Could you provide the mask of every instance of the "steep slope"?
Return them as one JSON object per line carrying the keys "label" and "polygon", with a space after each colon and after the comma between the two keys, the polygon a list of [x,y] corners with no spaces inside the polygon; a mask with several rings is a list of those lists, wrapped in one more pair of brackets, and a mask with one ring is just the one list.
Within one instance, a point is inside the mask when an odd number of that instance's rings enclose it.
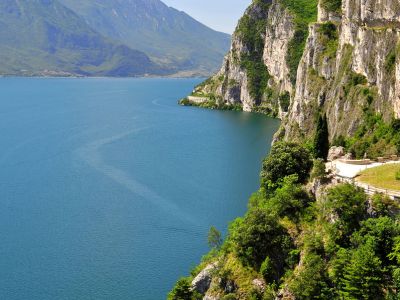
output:
{"label": "steep slope", "polygon": [[[199,97],[198,101],[207,100],[201,105],[227,108],[242,106],[243,110],[261,112],[280,117],[283,121],[283,126],[276,137],[301,141],[311,141],[315,133],[319,116],[327,115],[329,138],[332,144],[346,146],[355,156],[362,156],[365,152],[372,157],[394,154],[400,151],[400,142],[391,134],[397,126],[395,120],[400,117],[400,43],[400,5],[398,0],[339,1],[335,0],[307,1],[303,0],[254,1],[240,21],[233,37],[231,49],[220,71],[214,76],[196,88],[192,96]],[[190,103],[186,99],[183,103]]]}
{"label": "steep slope", "polygon": [[90,26],[104,35],[117,41],[124,43],[132,48],[140,50],[148,54],[154,60],[175,68],[175,71],[183,71],[200,74],[209,74],[217,69],[229,48],[230,35],[214,31],[198,22],[183,12],[178,11],[167,6],[159,0],[113,0],[109,1],[93,0],[60,0],[67,6],[83,17]]}
{"label": "steep slope", "polygon": [[142,52],[133,50],[126,46],[110,41],[90,28],[83,20],[72,11],[54,0],[2,0],[0,4],[0,73],[4,75],[92,75],[117,76],[135,76],[150,73],[159,73],[163,71],[150,61],[149,57]]}

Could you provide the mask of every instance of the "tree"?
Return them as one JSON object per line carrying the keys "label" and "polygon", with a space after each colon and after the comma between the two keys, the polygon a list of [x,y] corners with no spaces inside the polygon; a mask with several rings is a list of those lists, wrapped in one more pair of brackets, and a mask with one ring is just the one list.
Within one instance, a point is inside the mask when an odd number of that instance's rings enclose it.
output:
{"label": "tree", "polygon": [[208,234],[208,244],[210,248],[218,248],[222,245],[223,239],[222,241],[221,233],[213,226],[211,226],[211,227]]}
{"label": "tree", "polygon": [[318,119],[317,126],[316,134],[314,140],[314,153],[316,158],[320,158],[321,159],[326,160],[329,152],[329,136],[328,125],[326,115],[322,116],[320,115]]}
{"label": "tree", "polygon": [[369,239],[366,243],[354,251],[350,263],[345,267],[343,280],[344,286],[343,290],[339,293],[346,299],[369,299],[373,300],[384,299],[383,286],[383,278],[384,278],[382,270],[383,267],[380,259],[375,255],[374,248],[374,243],[372,239]]}
{"label": "tree", "polygon": [[334,220],[333,225],[337,232],[335,238],[339,244],[343,246],[348,244],[351,234],[360,228],[360,224],[366,217],[366,207],[367,197],[363,190],[350,184],[342,184],[328,190],[324,205],[325,210],[323,214],[327,220]]}
{"label": "tree", "polygon": [[273,271],[272,273],[276,275],[274,279],[278,281],[286,265],[286,259],[292,247],[292,240],[283,226],[279,224],[277,216],[270,214],[267,210],[260,208],[254,208],[249,211],[244,218],[238,218],[235,222],[231,224],[230,233],[230,241],[234,246],[235,252],[244,264],[249,265],[258,270],[268,255]]}
{"label": "tree", "polygon": [[261,180],[262,184],[267,190],[273,187],[279,186],[283,181],[285,177],[292,175],[297,175],[298,183],[305,183],[308,178],[312,163],[311,156],[308,150],[298,144],[289,142],[278,142],[273,145],[270,155],[263,161],[263,164],[261,174]]}
{"label": "tree", "polygon": [[177,281],[177,282],[175,286],[172,291],[168,294],[168,300],[192,300],[193,298],[193,293],[191,289],[190,283],[187,278],[182,278]]}
{"label": "tree", "polygon": [[315,299],[332,299],[332,292],[328,284],[329,280],[324,261],[321,256],[314,253],[309,253],[304,256],[302,260],[302,264],[297,270],[293,278],[289,282],[289,287],[290,291],[294,294],[295,298],[300,300]]}
{"label": "tree", "polygon": [[322,180],[326,178],[326,167],[323,159],[319,158],[313,161],[313,167],[311,173],[311,179],[320,179]]}

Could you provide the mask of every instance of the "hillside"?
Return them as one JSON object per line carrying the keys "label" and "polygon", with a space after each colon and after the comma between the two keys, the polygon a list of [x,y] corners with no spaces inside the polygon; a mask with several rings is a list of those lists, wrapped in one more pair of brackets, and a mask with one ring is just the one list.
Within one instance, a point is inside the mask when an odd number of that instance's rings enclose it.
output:
{"label": "hillside", "polygon": [[32,0],[28,1],[4,0],[0,2],[0,74],[7,75],[80,75],[103,76],[136,76],[151,73],[161,74],[165,72],[151,61],[147,55],[140,51],[133,50],[126,46],[107,39],[92,29],[75,13],[54,0]]}
{"label": "hillside", "polygon": [[[367,195],[365,190],[327,173],[325,164],[330,146],[343,146],[349,156],[374,158],[400,155],[400,0],[254,0],[237,26],[232,41],[232,46],[219,72],[195,88],[191,95],[181,100],[181,104],[210,108],[242,110],[261,113],[280,118],[282,122],[270,154],[263,160],[259,190],[250,197],[247,213],[230,224],[225,241],[221,242],[221,235],[215,228],[211,228],[208,239],[211,250],[189,276],[179,279],[168,296],[168,300],[189,299],[217,300],[250,299],[264,300],[353,299],[400,299],[400,205],[396,199],[384,194]],[[392,184],[400,186],[400,182],[395,175],[397,170],[387,174]]]}
{"label": "hillside", "polygon": [[185,13],[169,7],[158,0],[112,0],[108,1],[94,0],[59,0],[82,17],[92,28],[109,38],[144,52],[150,56],[154,61],[171,68],[176,72],[182,72],[182,74],[207,75],[217,70],[224,56],[229,49],[230,36],[213,30],[195,20]]}

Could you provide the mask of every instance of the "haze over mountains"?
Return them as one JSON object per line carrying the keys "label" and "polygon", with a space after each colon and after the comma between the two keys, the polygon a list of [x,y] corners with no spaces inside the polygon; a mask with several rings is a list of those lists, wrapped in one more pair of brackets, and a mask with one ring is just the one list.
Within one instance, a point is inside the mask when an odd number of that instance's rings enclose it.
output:
{"label": "haze over mountains", "polygon": [[208,75],[218,68],[225,53],[229,48],[230,36],[213,30],[198,22],[186,14],[169,7],[158,0],[111,0],[107,1],[95,0],[1,0],[0,5],[0,75],[72,75],[95,76],[132,76],[155,75]]}

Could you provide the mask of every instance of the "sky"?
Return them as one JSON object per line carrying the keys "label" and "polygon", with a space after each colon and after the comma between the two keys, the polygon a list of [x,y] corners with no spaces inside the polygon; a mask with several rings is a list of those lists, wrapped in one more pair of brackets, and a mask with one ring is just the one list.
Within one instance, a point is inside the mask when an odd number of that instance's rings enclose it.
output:
{"label": "sky", "polygon": [[232,34],[236,26],[237,22],[251,2],[251,0],[161,0],[167,5],[186,12],[188,14],[204,24],[216,30]]}

